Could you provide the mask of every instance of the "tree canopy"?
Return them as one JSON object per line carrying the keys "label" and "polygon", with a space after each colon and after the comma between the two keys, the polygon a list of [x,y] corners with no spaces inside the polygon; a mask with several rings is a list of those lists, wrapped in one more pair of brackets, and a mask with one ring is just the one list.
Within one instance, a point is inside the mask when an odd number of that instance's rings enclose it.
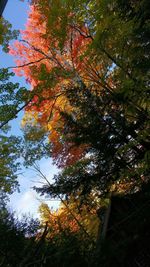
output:
{"label": "tree canopy", "polygon": [[[4,68],[0,72],[0,83],[1,99],[0,106],[1,140],[0,155],[1,182],[0,187],[2,197],[6,193],[12,193],[17,186],[17,172],[20,166],[19,157],[24,157],[26,167],[33,164],[44,156],[51,157],[59,169],[59,173],[53,177],[53,184],[39,171],[45,182],[44,186],[35,189],[39,194],[60,199],[61,205],[56,212],[43,203],[40,207],[40,227],[36,233],[26,233],[26,224],[23,228],[23,235],[12,216],[9,221],[9,214],[3,206],[4,215],[0,227],[0,234],[4,224],[6,233],[10,231],[12,235],[12,239],[17,241],[23,249],[22,259],[19,266],[101,266],[105,267],[116,262],[116,266],[130,266],[124,255],[130,255],[128,248],[134,244],[137,249],[137,255],[129,256],[131,266],[139,266],[141,262],[141,254],[143,241],[144,226],[148,233],[144,236],[148,241],[149,229],[148,225],[149,219],[148,212],[141,212],[144,208],[148,211],[150,153],[149,128],[149,87],[150,5],[147,0],[106,0],[99,1],[85,0],[55,0],[33,0],[31,4],[25,30],[20,32],[21,38],[13,43],[9,48],[9,53],[15,58],[16,66],[13,70],[18,76],[23,76],[30,85],[30,90],[8,81],[13,74]],[[24,108],[25,112],[22,124],[24,142],[18,137],[8,135],[8,122],[17,116],[18,112]],[[9,24],[6,30],[4,26],[1,43],[5,45],[12,36],[9,31]],[[5,242],[3,250],[11,250],[13,259],[17,251],[10,249]],[[1,259],[9,265],[6,255],[1,255]],[[127,236],[134,232],[134,239]],[[116,239],[122,247],[119,251]],[[115,229],[120,229],[120,237]],[[127,220],[128,229],[123,222]],[[137,227],[136,214],[139,219]],[[122,204],[122,215],[119,211]],[[120,206],[116,204],[120,198]],[[19,262],[14,260],[13,266]],[[125,239],[125,245],[121,244]],[[119,260],[117,253],[121,256]],[[147,242],[145,246],[147,252]]]}
{"label": "tree canopy", "polygon": [[[26,28],[22,33],[22,40],[16,42],[10,50],[11,54],[17,57],[17,65],[16,74],[25,76],[30,83],[35,96],[26,109],[25,124],[30,126],[41,125],[46,132],[51,146],[50,154],[59,167],[70,168],[77,165],[76,172],[70,173],[70,177],[65,175],[56,178],[56,186],[65,194],[65,183],[70,191],[68,182],[74,187],[84,186],[88,189],[97,188],[104,190],[116,181],[127,180],[142,182],[144,178],[147,179],[149,162],[148,119],[149,121],[148,98],[149,43],[147,39],[149,28],[146,2],[135,4],[131,0],[127,3],[115,1],[98,2],[88,1],[51,1],[37,1],[31,7]],[[77,167],[81,160],[82,171]],[[82,160],[86,167],[83,169]],[[69,173],[66,169],[63,174]],[[64,179],[64,187],[61,183]]]}

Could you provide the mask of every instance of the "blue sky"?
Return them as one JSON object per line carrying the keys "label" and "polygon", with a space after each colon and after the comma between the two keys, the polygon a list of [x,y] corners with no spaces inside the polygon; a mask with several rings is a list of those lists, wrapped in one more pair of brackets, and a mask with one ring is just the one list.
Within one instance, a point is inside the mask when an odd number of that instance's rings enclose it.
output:
{"label": "blue sky", "polygon": [[[34,170],[28,169],[22,169],[22,174],[19,175],[20,193],[15,192],[10,198],[9,208],[12,210],[15,210],[18,216],[23,213],[29,213],[36,217],[37,213],[38,207],[43,200],[32,189],[33,186],[38,184],[40,180]],[[12,25],[14,29],[24,29],[27,18],[27,13],[29,9],[28,2],[27,0],[23,2],[19,0],[8,0],[5,10],[3,14],[4,18],[8,20]],[[51,180],[53,176],[57,171],[56,167],[52,165],[51,159],[46,160],[44,159],[39,162],[39,164],[41,169],[46,176]],[[14,61],[12,57],[8,54],[6,54],[1,51],[0,58],[0,67],[4,67],[15,66]],[[18,118],[11,122],[12,128],[12,133],[17,135],[21,134],[20,125],[21,119],[23,115],[23,112],[19,114]],[[21,77],[16,77],[16,76],[12,79],[14,83],[15,82],[19,82],[21,86],[24,86],[29,88],[29,84],[26,84],[25,79]],[[58,202],[56,201],[47,200],[46,203],[51,207],[53,206],[54,208],[58,206]]]}

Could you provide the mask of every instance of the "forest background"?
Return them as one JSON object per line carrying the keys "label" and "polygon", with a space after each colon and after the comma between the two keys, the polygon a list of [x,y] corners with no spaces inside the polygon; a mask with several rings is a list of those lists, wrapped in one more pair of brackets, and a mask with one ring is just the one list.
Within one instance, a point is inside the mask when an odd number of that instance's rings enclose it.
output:
{"label": "forest background", "polygon": [[[6,242],[1,230],[1,235],[4,240],[1,249],[1,266],[61,266],[63,261],[63,266],[109,266],[113,262],[118,266],[129,266],[129,260],[133,267],[141,256],[140,248],[137,244],[143,244],[144,240],[148,240],[149,233],[145,236],[143,231],[149,221],[148,213],[139,214],[139,227],[135,227],[135,221],[134,214],[141,210],[143,204],[148,209],[149,181],[149,65],[149,1],[100,1],[42,1],[30,1],[31,6],[25,30],[21,31],[21,37],[9,46],[9,40],[17,37],[17,31],[11,31],[11,27],[5,20],[1,19],[1,43],[4,50],[16,58],[16,65],[13,69],[17,76],[24,76],[30,85],[30,90],[8,80],[14,75],[8,68],[1,69],[1,104],[0,108],[1,134],[1,215],[1,226],[10,241]],[[17,174],[20,167],[19,157],[24,158],[24,166],[33,166],[43,181],[43,186],[33,188],[41,195],[61,200],[61,206],[57,211],[53,211],[45,204],[41,204],[40,209],[41,217],[40,222],[26,217],[21,221],[15,220],[14,215],[9,213],[6,207],[7,198],[18,186]],[[112,201],[115,196],[130,200],[137,199],[136,205],[130,205],[130,213],[125,216],[130,218],[128,230],[124,228],[113,233],[109,226],[113,208]],[[54,183],[50,182],[35,163],[44,157],[51,157],[60,172],[54,176]],[[8,124],[21,110],[26,110],[22,121],[23,137],[8,135],[9,128]],[[129,245],[136,244],[134,253],[130,255]],[[136,236],[135,241],[128,233],[129,229]],[[10,247],[11,242],[17,243],[14,247]],[[147,251],[147,242],[145,242],[145,251]],[[121,244],[124,236],[125,245]],[[23,249],[17,250],[18,245]],[[122,256],[118,257],[119,252]]]}

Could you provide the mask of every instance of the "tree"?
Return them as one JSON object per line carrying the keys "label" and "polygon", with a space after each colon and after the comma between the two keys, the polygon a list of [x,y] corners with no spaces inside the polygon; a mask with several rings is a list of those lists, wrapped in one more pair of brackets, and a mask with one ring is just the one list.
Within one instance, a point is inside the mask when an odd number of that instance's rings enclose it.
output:
{"label": "tree", "polygon": [[[117,1],[110,2],[94,3],[86,1],[73,3],[69,1],[57,1],[60,7],[59,12],[54,2],[49,6],[47,1],[37,1],[36,5],[31,6],[31,10],[28,21],[26,31],[22,32],[23,40],[16,43],[14,48],[9,51],[19,58],[17,64],[21,64],[22,68],[18,68],[17,72],[21,75],[25,75],[36,92],[37,88],[40,88],[39,93],[28,107],[28,111],[35,115],[37,121],[49,130],[49,138],[53,146],[53,152],[55,160],[63,147],[60,141],[62,135],[55,128],[63,127],[63,122],[60,118],[60,111],[66,111],[71,112],[71,107],[69,106],[65,95],[68,87],[73,86],[77,82],[81,80],[87,85],[94,85],[92,87],[100,93],[102,89],[115,94],[119,104],[121,103],[126,112],[127,119],[135,123],[139,122],[139,117],[145,120],[148,118],[147,109],[147,98],[148,90],[145,69],[137,67],[136,58],[135,47],[139,47],[140,59],[144,56],[146,65],[148,68],[148,55],[147,50],[143,49],[143,45],[147,47],[146,37],[141,40],[141,35],[143,30],[145,37],[148,30],[146,24],[147,20],[147,16],[144,17],[145,21],[142,30],[135,23],[138,18],[138,12],[135,11],[135,15],[128,19],[128,13],[126,20],[122,22],[122,10]],[[40,27],[37,32],[37,26],[40,21]],[[139,96],[139,91],[142,95],[142,102]],[[140,9],[140,2],[137,7]],[[135,9],[134,4],[130,5]],[[80,154],[84,149],[78,152]]]}
{"label": "tree", "polygon": [[[47,30],[45,27],[45,23],[41,15],[34,5],[31,10],[30,17],[28,22],[26,31],[23,32],[23,39],[21,43],[15,43],[15,49],[11,49],[9,53],[16,55],[19,59],[16,64],[21,64],[17,71],[20,75],[24,72],[25,76],[34,88],[35,96],[33,100],[26,110],[31,113],[37,122],[49,131],[49,138],[52,144],[52,152],[55,158],[57,155],[63,148],[59,139],[61,139],[60,133],[55,131],[55,125],[61,123],[63,126],[63,121],[60,123],[60,111],[65,109],[70,110],[71,107],[67,103],[65,95],[65,90],[67,90],[67,84],[73,81],[75,83],[80,77],[80,70],[83,71],[81,56],[84,56],[84,52],[90,41],[89,39],[83,36],[75,29],[69,28],[69,41],[65,41],[65,47],[62,52],[61,46],[54,41],[51,41],[53,36],[53,32],[45,35],[44,34]],[[37,24],[39,25],[39,20],[41,21],[39,31],[35,31]],[[76,155],[79,155],[83,149],[78,150],[76,147]],[[81,47],[80,52],[76,47],[80,45]],[[86,29],[84,26],[83,31],[86,35]],[[41,73],[40,77],[36,74]],[[23,49],[26,52],[22,54]]]}
{"label": "tree", "polygon": [[[18,187],[17,174],[20,169],[20,159],[22,152],[21,141],[20,137],[9,134],[10,127],[8,124],[12,119],[16,118],[19,112],[24,109],[24,108],[30,100],[31,94],[27,89],[23,87],[19,87],[19,84],[11,82],[11,78],[15,75],[7,69],[2,68],[4,69],[0,69],[0,92],[1,96],[0,103],[0,158],[1,156],[0,163],[1,180],[0,183],[0,194],[1,204],[2,206],[7,199],[6,194],[10,194],[14,192]],[[2,18],[0,18],[0,29],[1,33],[0,40],[0,44],[5,52],[8,52],[9,40],[16,39],[18,35],[18,31],[14,30],[12,31],[10,23]]]}
{"label": "tree", "polygon": [[[109,94],[105,91],[99,97],[91,93],[91,90],[84,86],[78,87],[68,90],[68,98],[71,102],[71,104],[76,112],[71,114],[62,113],[62,116],[65,121],[65,126],[61,131],[64,148],[71,146],[69,145],[75,146],[86,145],[86,154],[82,156],[82,159],[63,169],[63,171],[54,177],[55,181],[54,184],[48,184],[36,190],[42,194],[51,194],[52,197],[56,197],[59,194],[70,195],[70,193],[76,194],[80,189],[81,195],[88,195],[93,189],[99,192],[99,197],[112,190],[113,184],[120,183],[127,183],[131,191],[136,187],[143,183],[143,180],[148,178],[148,162],[146,163],[145,158],[147,151],[147,147],[142,144],[142,140],[137,137],[136,132],[141,136],[145,124],[144,120],[142,130],[141,126],[134,124],[126,119],[125,113],[121,105],[119,105],[114,96]],[[63,159],[65,164],[65,159],[63,153],[57,160]]]}
{"label": "tree", "polygon": [[[67,193],[70,189],[67,185],[68,179],[73,188],[76,175],[78,184],[91,191],[92,187],[97,187],[105,192],[105,189],[110,188],[112,183],[121,179],[137,180],[142,181],[148,177],[149,152],[148,129],[149,112],[148,107],[148,76],[149,60],[147,35],[149,31],[149,24],[146,4],[142,7],[140,2],[135,6],[134,1],[120,2],[114,0],[98,2],[88,1],[56,1],[60,8],[58,12],[55,2],[38,1],[31,8],[27,28],[23,33],[23,40],[15,45],[11,52],[19,58],[17,64],[22,66],[20,74],[24,74],[30,82],[36,95],[33,101],[27,108],[27,112],[33,115],[35,121],[47,130],[51,144],[51,155],[60,167],[70,166],[77,163],[76,172],[69,172],[64,171],[62,175],[55,177],[57,187]],[[77,161],[86,158],[90,153],[91,159],[81,171]],[[63,188],[61,182],[64,178],[66,182],[67,190]],[[38,31],[36,26],[41,22]],[[144,66],[141,64],[144,57]],[[126,20],[121,20],[124,15]]]}
{"label": "tree", "polygon": [[[149,41],[148,37],[149,31],[149,10],[147,1],[120,1],[116,0],[100,1],[79,0],[75,1],[58,1],[36,0],[31,8],[26,30],[22,32],[23,40],[15,43],[14,47],[10,49],[10,53],[18,57],[16,70],[19,75],[24,75],[30,83],[32,88],[32,98],[26,108],[26,114],[24,119],[26,141],[29,140],[30,149],[26,155],[29,164],[36,159],[35,151],[37,147],[37,157],[50,153],[57,164],[61,169],[60,173],[54,177],[54,184],[47,184],[36,190],[42,194],[47,194],[55,197],[59,196],[62,201],[63,205],[57,212],[53,212],[45,205],[40,206],[45,226],[43,232],[36,236],[38,241],[22,264],[33,264],[47,266],[76,266],[92,265],[94,261],[90,262],[91,255],[96,254],[91,243],[91,236],[97,236],[91,227],[94,217],[97,226],[97,212],[100,219],[100,207],[96,205],[99,199],[113,191],[133,193],[141,188],[142,183],[149,179],[149,130],[148,126],[149,116],[149,105],[148,101],[149,91]],[[78,255],[79,262],[75,261]],[[36,262],[31,259],[36,258]],[[34,148],[32,152],[32,143]],[[96,265],[100,264],[95,261]]]}
{"label": "tree", "polygon": [[26,256],[27,251],[26,253],[27,248],[30,249],[35,246],[34,245],[35,239],[35,235],[39,226],[39,222],[38,221],[31,218],[29,218],[25,216],[20,220],[16,219],[14,213],[10,213],[6,208],[4,208],[0,210],[0,237],[1,241],[0,246],[0,265],[3,266],[20,266],[20,265],[22,261]]}
{"label": "tree", "polygon": [[84,203],[84,205],[81,205],[81,201],[79,196],[74,197],[73,195],[68,198],[67,201],[62,199],[61,202],[59,209],[56,211],[51,211],[48,206],[48,205],[43,203],[39,208],[40,213],[41,217],[41,221],[43,224],[48,223],[49,231],[49,235],[48,233],[47,238],[51,238],[51,237],[61,233],[67,231],[78,234],[80,237],[83,236],[83,238],[89,239],[89,241],[94,243],[96,239],[99,224],[99,220],[97,216],[96,211],[99,206],[98,199],[97,202],[94,199],[94,195],[93,197],[92,194],[89,197],[88,202]]}
{"label": "tree", "polygon": [[8,126],[8,122],[13,119],[18,115],[19,111],[24,108],[24,102],[26,103],[28,99],[28,93],[27,89],[23,87],[19,87],[18,83],[13,84],[10,80],[14,73],[9,73],[8,69],[0,69],[0,91],[1,95],[0,104],[0,127],[1,131],[0,136],[0,152],[1,158],[0,163],[1,179],[0,186],[1,194],[6,193],[11,194],[18,187],[17,174],[20,169],[20,158],[22,154],[22,150],[21,139],[20,137],[9,134],[10,127]]}
{"label": "tree", "polygon": [[[44,226],[46,222],[48,226],[48,232],[46,237],[47,243],[52,242],[55,247],[53,254],[53,264],[59,264],[57,265],[64,264],[64,266],[69,266],[70,263],[73,266],[81,266],[81,264],[85,264],[89,266],[93,259],[93,252],[95,248],[95,244],[96,240],[99,222],[93,202],[93,208],[90,202],[88,207],[88,205],[80,206],[79,199],[72,196],[66,201],[62,200],[60,207],[57,211],[50,210],[47,204],[41,204],[40,209],[41,222]],[[92,195],[90,199],[92,202]],[[78,259],[76,257],[78,253]]]}
{"label": "tree", "polygon": [[19,32],[16,30],[12,30],[12,25],[6,20],[2,17],[0,19],[0,45],[2,45],[3,51],[8,52],[9,41],[13,39],[16,39],[18,35]]}

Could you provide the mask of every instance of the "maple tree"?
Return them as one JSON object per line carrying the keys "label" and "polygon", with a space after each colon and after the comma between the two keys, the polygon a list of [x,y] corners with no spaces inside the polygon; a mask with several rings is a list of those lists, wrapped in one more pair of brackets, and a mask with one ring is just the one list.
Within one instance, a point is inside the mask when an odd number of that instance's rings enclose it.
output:
{"label": "maple tree", "polygon": [[[47,132],[50,143],[50,154],[56,164],[60,167],[64,167],[76,164],[78,160],[85,159],[89,152],[94,157],[89,162],[89,170],[87,170],[86,177],[90,176],[91,186],[96,180],[95,185],[103,188],[113,181],[133,177],[137,179],[147,175],[149,156],[148,150],[149,146],[147,122],[149,118],[147,95],[148,96],[147,76],[148,66],[148,46],[146,35],[148,31],[147,24],[147,15],[140,16],[141,3],[137,8],[131,0],[131,5],[120,4],[116,1],[101,2],[83,1],[72,2],[68,1],[50,1],[44,0],[32,5],[25,31],[22,31],[22,40],[16,43],[10,49],[10,53],[17,57],[17,62],[16,74],[24,75],[31,85],[31,89],[35,96],[26,109],[26,114],[24,122],[32,130],[32,126],[42,126],[43,131]],[[123,22],[122,18],[124,5],[128,8]],[[145,59],[144,68],[140,68],[142,54]],[[140,56],[137,63],[136,47],[138,47]],[[89,171],[92,163],[94,173]],[[86,179],[82,179],[88,189]],[[132,15],[127,14],[132,10]],[[73,186],[71,174],[70,180]],[[135,24],[138,19],[139,25]],[[144,38],[140,39],[142,33]]]}
{"label": "maple tree", "polygon": [[[79,1],[73,5],[68,1],[63,3],[60,1],[48,3],[48,1],[37,1],[37,4],[33,5],[29,14],[29,18],[26,26],[26,30],[22,32],[22,36],[23,40],[15,43],[15,48],[10,48],[10,53],[18,57],[16,63],[22,67],[15,70],[18,75],[24,75],[30,83],[35,93],[34,99],[27,109],[35,117],[37,122],[44,126],[49,132],[49,138],[53,146],[53,155],[56,161],[58,156],[64,148],[61,142],[61,130],[63,127],[63,121],[60,117],[60,111],[72,112],[65,95],[67,88],[82,80],[87,85],[94,84],[94,90],[100,92],[101,88],[105,88],[109,91],[114,92],[115,90],[119,101],[121,101],[131,121],[130,108],[135,114],[134,121],[139,111],[146,119],[147,95],[147,90],[142,94],[143,100],[142,104],[134,92],[135,84],[140,81],[135,81],[134,77],[138,75],[139,68],[136,68],[137,73],[133,73],[133,65],[135,65],[134,48],[130,44],[134,39],[141,50],[140,43],[132,33],[134,26],[134,20],[128,19],[124,22],[113,13],[113,8],[117,10],[116,1],[107,4],[103,3],[94,3],[85,1],[82,3]],[[74,148],[72,152],[70,147],[63,155],[63,159],[69,152],[71,156],[76,156],[72,163],[76,161],[85,149]],[[85,19],[86,15],[89,20],[89,24]],[[79,3],[77,15],[74,13],[77,9]],[[83,7],[87,7],[84,14]],[[96,14],[93,14],[93,10],[97,10]],[[127,101],[128,106],[123,104]],[[107,32],[109,26],[111,30]],[[129,49],[130,53],[126,54]],[[141,91],[142,84],[139,88]],[[126,58],[130,60],[126,62]],[[120,12],[118,7],[118,13]]]}
{"label": "maple tree", "polygon": [[47,204],[42,203],[39,209],[39,210],[41,218],[41,223],[43,224],[48,223],[49,231],[49,235],[48,233],[47,238],[51,238],[60,233],[64,231],[64,232],[67,231],[78,234],[81,238],[81,234],[85,238],[89,239],[92,244],[92,240],[96,240],[99,223],[99,219],[96,213],[96,211],[99,207],[99,203],[94,200],[94,196],[90,195],[92,196],[89,196],[89,200],[88,204],[81,205],[80,201],[80,197],[78,200],[78,197],[70,196],[68,200],[61,200],[61,203],[57,211],[51,211]]}
{"label": "maple tree", "polygon": [[[76,266],[80,265],[83,260],[83,264],[89,264],[93,260],[92,256],[95,246],[99,224],[99,219],[96,213],[96,209],[95,208],[98,204],[93,207],[89,205],[80,206],[80,202],[78,198],[71,197],[67,200],[62,200],[60,207],[55,211],[50,209],[47,204],[42,203],[40,207],[39,207],[41,226],[47,224],[48,229],[46,237],[47,242],[51,242],[55,244],[56,247],[59,251],[59,256],[62,260],[67,267],[71,259],[71,264]],[[78,252],[78,259],[72,262],[76,254]],[[58,257],[58,265],[61,264]],[[66,258],[66,251],[68,251],[68,255]],[[91,196],[90,201],[91,201],[93,200]]]}
{"label": "maple tree", "polygon": [[[85,146],[75,147],[72,143],[64,145],[62,141],[62,137],[61,130],[65,123],[59,113],[63,111],[72,112],[72,108],[69,103],[65,95],[67,88],[83,80],[87,83],[91,82],[96,84],[99,77],[99,69],[102,71],[101,75],[105,76],[106,71],[102,68],[101,64],[97,64],[98,59],[95,59],[96,63],[91,63],[92,50],[88,50],[88,48],[91,43],[91,38],[88,34],[88,28],[84,26],[77,28],[67,24],[66,29],[67,34],[63,42],[63,49],[62,46],[62,40],[56,36],[54,30],[54,24],[52,30],[46,27],[47,17],[41,15],[36,5],[31,7],[29,18],[27,23],[26,30],[22,32],[23,41],[15,43],[14,48],[11,47],[10,53],[18,58],[16,62],[19,67],[14,71],[19,75],[24,75],[30,83],[35,93],[35,97],[25,110],[32,115],[36,122],[41,124],[49,133],[49,138],[52,145],[52,155],[56,162],[61,153],[65,164],[71,164],[81,157],[85,150]],[[40,22],[40,26],[37,31],[37,26]],[[57,165],[62,166],[62,161]],[[90,65],[90,73],[89,70],[88,65]],[[57,30],[60,34],[60,29]],[[72,19],[72,15],[69,15]],[[59,27],[61,27],[61,22]]]}
{"label": "maple tree", "polygon": [[[85,151],[86,146],[78,148],[68,143],[64,145],[61,132],[64,126],[64,122],[59,113],[63,111],[73,112],[72,108],[69,104],[66,98],[65,93],[68,87],[73,85],[81,80],[87,85],[94,84],[94,89],[96,93],[101,91],[101,88],[105,88],[109,91],[113,92],[115,91],[118,102],[121,101],[129,117],[130,113],[128,106],[124,106],[124,100],[126,103],[126,98],[130,98],[127,102],[132,110],[136,115],[132,121],[137,121],[139,115],[146,119],[146,109],[147,105],[144,101],[145,111],[143,109],[143,102],[137,107],[137,94],[132,93],[133,84],[137,82],[131,74],[132,62],[134,58],[132,55],[130,70],[126,67],[126,63],[121,61],[127,56],[125,50],[123,50],[122,59],[117,56],[122,50],[124,45],[128,46],[127,42],[123,41],[126,35],[130,41],[133,39],[130,31],[125,34],[124,23],[119,24],[120,20],[117,21],[117,28],[115,32],[116,38],[112,39],[112,33],[114,37],[114,28],[116,21],[111,25],[112,31],[109,35],[104,33],[114,17],[110,12],[114,5],[104,5],[102,10],[103,15],[109,10],[108,20],[99,19],[104,29],[98,28],[95,35],[92,35],[88,28],[81,26],[75,26],[69,7],[66,12],[63,5],[58,1],[61,8],[60,11],[56,11],[56,5],[52,2],[47,11],[46,6],[46,0],[42,7],[45,12],[41,13],[40,0],[38,5],[32,6],[26,30],[23,33],[23,41],[15,43],[16,50],[11,49],[11,53],[19,57],[17,64],[21,64],[22,68],[16,69],[19,75],[24,72],[24,74],[33,87],[35,92],[35,96],[33,102],[28,107],[28,111],[35,115],[35,120],[46,127],[49,132],[49,137],[53,146],[52,149],[52,154],[56,162],[59,156],[65,161],[64,165],[73,163],[82,156],[82,151]],[[63,23],[65,23],[64,28],[65,33],[62,38],[60,33]],[[67,23],[64,22],[64,15],[67,11]],[[133,27],[133,22],[126,20],[130,27]],[[102,64],[96,63],[102,55]],[[50,20],[56,12],[56,19]],[[95,8],[95,4],[90,6],[90,10]],[[37,32],[37,26],[40,21],[40,27]],[[130,89],[130,92],[127,92],[127,85]],[[119,36],[120,42],[116,45]],[[136,100],[132,103],[131,97]],[[94,60],[90,61],[93,54]],[[124,75],[127,76],[124,83]],[[101,40],[100,45],[96,44]],[[95,54],[95,49],[99,53]],[[92,29],[95,30],[92,23]],[[51,29],[48,25],[53,26]],[[80,46],[80,50],[76,48]],[[122,90],[122,85],[125,91]],[[110,55],[110,48],[112,52]],[[131,46],[131,52],[133,51]],[[145,102],[144,94],[143,98]]]}

